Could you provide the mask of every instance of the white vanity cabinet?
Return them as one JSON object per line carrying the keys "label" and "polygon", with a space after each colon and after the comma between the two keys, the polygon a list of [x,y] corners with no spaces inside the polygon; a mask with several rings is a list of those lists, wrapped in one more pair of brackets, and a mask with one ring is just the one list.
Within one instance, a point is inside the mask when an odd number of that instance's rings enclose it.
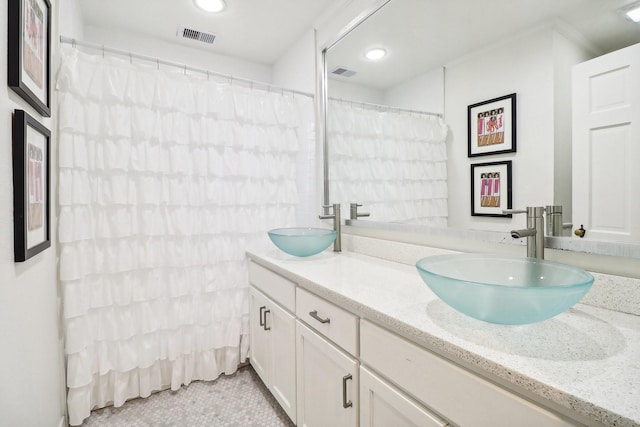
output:
{"label": "white vanity cabinet", "polygon": [[298,426],[313,427],[331,426],[336,427],[358,427],[358,383],[359,379],[358,362],[355,356],[357,345],[357,333],[358,317],[298,287],[296,295],[297,375],[298,399]]}
{"label": "white vanity cabinet", "polygon": [[[520,392],[464,367],[453,358],[448,359],[367,319],[336,305],[331,300],[322,298],[299,285],[257,264],[250,262],[251,334],[251,363],[269,389],[297,426],[312,427],[391,427],[442,427],[450,425],[481,427],[565,427],[583,425],[601,425],[557,406],[552,409],[524,391]],[[305,277],[300,272],[290,277]]]}
{"label": "white vanity cabinet", "polygon": [[[291,419],[295,422],[297,407],[296,403],[295,316],[288,311],[293,311],[295,290],[295,284],[253,263],[250,263],[250,327],[250,338],[251,364],[262,380]],[[269,298],[265,293],[271,296],[277,295],[281,298],[277,300]]]}
{"label": "white vanity cabinet", "polygon": [[427,406],[458,425],[480,427],[568,427],[576,424],[514,394],[394,334],[363,319],[360,326],[361,340],[361,363],[391,379],[408,393]]}

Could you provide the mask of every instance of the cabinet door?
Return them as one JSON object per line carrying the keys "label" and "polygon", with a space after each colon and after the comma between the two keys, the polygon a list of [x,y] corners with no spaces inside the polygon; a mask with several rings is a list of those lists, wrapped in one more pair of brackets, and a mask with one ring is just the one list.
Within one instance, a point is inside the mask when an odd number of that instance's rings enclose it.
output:
{"label": "cabinet door", "polygon": [[251,365],[285,411],[292,421],[296,422],[296,378],[295,317],[280,306],[251,286],[250,291],[250,339]]}
{"label": "cabinet door", "polygon": [[250,287],[250,362],[252,366],[267,387],[269,387],[270,380],[268,367],[269,363],[269,337],[264,328],[263,323],[264,313],[267,309],[267,298],[252,287]]}
{"label": "cabinet door", "polygon": [[322,427],[326,426],[337,427],[358,426],[358,372],[356,360],[351,357],[305,326],[300,321],[296,321],[297,347],[297,378],[298,426],[311,427]]}
{"label": "cabinet door", "polygon": [[640,169],[637,164],[640,157],[640,78],[640,43],[576,65],[573,69],[573,166],[572,191],[573,223],[576,228],[583,224],[587,231],[586,237],[610,240],[637,242],[640,238],[640,185]]}
{"label": "cabinet door", "polygon": [[360,371],[360,426],[365,427],[443,427],[448,424],[429,412],[425,408],[411,400],[403,394],[382,380],[366,368],[361,366]]}
{"label": "cabinet door", "polygon": [[269,389],[291,419],[296,422],[296,377],[295,318],[278,305],[268,301],[265,319],[267,333],[270,337],[270,362],[269,367],[271,384],[270,382]]}

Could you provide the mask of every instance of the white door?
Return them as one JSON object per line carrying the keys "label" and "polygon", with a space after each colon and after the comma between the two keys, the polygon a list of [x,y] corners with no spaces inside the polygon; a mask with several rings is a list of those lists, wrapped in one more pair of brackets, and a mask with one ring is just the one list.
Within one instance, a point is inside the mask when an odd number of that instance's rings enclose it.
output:
{"label": "white door", "polygon": [[264,327],[264,313],[267,308],[267,302],[266,297],[250,286],[250,363],[262,380],[264,384],[268,387],[270,382],[269,373],[269,337]]}
{"label": "white door", "polygon": [[360,427],[445,427],[447,423],[438,418],[375,375],[365,367],[360,367]]}
{"label": "white door", "polygon": [[572,206],[574,227],[585,226],[586,236],[605,240],[640,241],[640,43],[574,66],[573,73]]}
{"label": "white door", "polygon": [[356,427],[358,423],[358,372],[356,360],[351,357],[305,326],[300,321],[296,321],[297,347],[297,385],[298,391],[297,400],[298,404],[297,419],[299,427]]}
{"label": "white door", "polygon": [[296,353],[295,318],[278,305],[269,301],[268,310],[265,315],[265,325],[270,335],[270,374],[271,382],[269,386],[270,390],[292,421],[296,422]]}

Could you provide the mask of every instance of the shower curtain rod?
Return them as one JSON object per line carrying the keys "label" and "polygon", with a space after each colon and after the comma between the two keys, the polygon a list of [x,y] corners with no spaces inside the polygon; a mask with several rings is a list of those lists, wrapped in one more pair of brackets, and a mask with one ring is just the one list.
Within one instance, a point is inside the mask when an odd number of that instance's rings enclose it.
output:
{"label": "shower curtain rod", "polygon": [[428,112],[417,110],[407,109],[385,105],[365,102],[355,101],[338,98],[330,97],[329,96],[329,100],[341,103],[348,104],[352,106],[358,106],[364,109],[369,109],[381,111],[391,111],[432,116],[441,118],[444,116],[440,113]]}
{"label": "shower curtain rod", "polygon": [[106,52],[127,57],[132,61],[133,58],[154,63],[158,66],[163,65],[178,68],[185,72],[189,71],[204,74],[208,77],[213,77],[227,79],[230,83],[239,82],[248,85],[252,88],[259,88],[271,92],[289,93],[313,98],[314,94],[286,88],[248,79],[238,77],[231,75],[191,66],[158,58],[127,51],[87,42],[64,36],[60,36],[60,43],[71,44],[74,48],[81,47],[97,50],[102,52],[103,57]]}

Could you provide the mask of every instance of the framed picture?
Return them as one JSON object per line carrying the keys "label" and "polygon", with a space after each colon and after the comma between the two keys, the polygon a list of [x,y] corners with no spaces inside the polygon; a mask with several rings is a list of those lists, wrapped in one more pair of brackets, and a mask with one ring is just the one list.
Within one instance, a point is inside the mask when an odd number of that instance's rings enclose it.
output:
{"label": "framed picture", "polygon": [[512,152],[516,152],[516,93],[508,95],[468,106],[468,157],[472,157]]}
{"label": "framed picture", "polygon": [[42,115],[50,118],[50,49],[51,27],[51,4],[49,0],[8,0],[8,85]]}
{"label": "framed picture", "polygon": [[13,120],[13,173],[14,195],[14,253],[16,262],[22,262],[43,251],[51,245],[50,238],[50,131],[28,114],[21,110],[15,110]]}
{"label": "framed picture", "polygon": [[478,216],[507,217],[512,217],[512,214],[504,214],[503,210],[512,208],[512,161],[495,162],[476,164],[471,164],[471,216]]}

